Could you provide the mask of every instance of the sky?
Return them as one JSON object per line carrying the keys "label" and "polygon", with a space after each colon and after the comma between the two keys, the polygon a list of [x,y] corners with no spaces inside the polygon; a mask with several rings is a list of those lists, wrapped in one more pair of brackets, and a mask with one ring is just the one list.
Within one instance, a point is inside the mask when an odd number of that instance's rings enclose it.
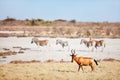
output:
{"label": "sky", "polygon": [[120,22],[120,0],[0,0],[0,20],[6,19],[7,17],[7,16],[12,18],[24,20],[25,19],[36,19],[53,20],[62,19],[67,20],[69,21],[74,19],[74,20],[82,22],[116,22]]}

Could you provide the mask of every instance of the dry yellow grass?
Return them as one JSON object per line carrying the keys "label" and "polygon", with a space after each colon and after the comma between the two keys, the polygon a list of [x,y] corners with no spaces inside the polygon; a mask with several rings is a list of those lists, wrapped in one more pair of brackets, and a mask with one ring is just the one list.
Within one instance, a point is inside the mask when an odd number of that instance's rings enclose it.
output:
{"label": "dry yellow grass", "polygon": [[16,64],[6,64],[0,65],[0,80],[120,80],[120,62],[114,61],[113,62],[107,61],[101,61],[97,67],[95,64],[95,71],[93,72],[89,71],[91,70],[90,67],[84,67],[85,72],[82,72],[81,69],[79,73],[78,70],[77,72],[78,66],[75,62],[73,63],[51,63],[53,62],[49,63],[32,63]]}

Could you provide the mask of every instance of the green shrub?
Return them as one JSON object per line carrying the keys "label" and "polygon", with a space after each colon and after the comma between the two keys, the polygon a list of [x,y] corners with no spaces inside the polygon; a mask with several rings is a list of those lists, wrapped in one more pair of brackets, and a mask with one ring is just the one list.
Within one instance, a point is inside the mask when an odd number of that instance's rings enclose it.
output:
{"label": "green shrub", "polygon": [[33,26],[37,25],[36,20],[32,19],[30,23],[31,23],[31,26]]}
{"label": "green shrub", "polygon": [[16,19],[7,17],[7,18],[2,21],[16,21]]}

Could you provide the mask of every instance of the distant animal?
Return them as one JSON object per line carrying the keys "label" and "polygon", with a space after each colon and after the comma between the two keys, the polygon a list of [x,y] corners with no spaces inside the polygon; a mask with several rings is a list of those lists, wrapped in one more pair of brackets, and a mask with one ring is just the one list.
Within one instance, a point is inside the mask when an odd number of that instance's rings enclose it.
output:
{"label": "distant animal", "polygon": [[56,40],[56,45],[59,44],[64,48],[66,46],[68,46],[68,42],[67,41],[63,41],[59,39]]}
{"label": "distant animal", "polygon": [[48,44],[48,40],[40,40],[37,38],[32,38],[31,44],[34,43],[38,46],[47,46]]}
{"label": "distant animal", "polygon": [[70,55],[72,58],[71,62],[75,61],[78,65],[79,66],[78,71],[79,71],[81,67],[83,72],[84,71],[83,68],[83,66],[90,66],[91,67],[91,71],[94,71],[94,67],[93,62],[97,63],[95,64],[98,65],[97,61],[95,59],[88,57],[77,57],[75,53],[75,50],[72,49],[71,51],[72,55]]}
{"label": "distant animal", "polygon": [[84,39],[81,39],[81,40],[80,44],[84,43],[88,48],[91,47],[92,47],[92,50],[93,52],[95,47],[97,50],[98,47],[102,47],[102,51],[101,49],[102,52],[105,46],[105,41],[103,40],[93,40],[91,39],[88,41]]}
{"label": "distant animal", "polygon": [[102,47],[102,50],[100,51],[104,51],[103,50],[106,45],[104,40],[95,40],[90,37],[90,41],[93,43],[95,43],[94,47],[97,49],[98,47]]}
{"label": "distant animal", "polygon": [[88,41],[84,39],[81,39],[80,44],[83,44],[84,43],[88,48],[95,45],[96,43],[92,41]]}

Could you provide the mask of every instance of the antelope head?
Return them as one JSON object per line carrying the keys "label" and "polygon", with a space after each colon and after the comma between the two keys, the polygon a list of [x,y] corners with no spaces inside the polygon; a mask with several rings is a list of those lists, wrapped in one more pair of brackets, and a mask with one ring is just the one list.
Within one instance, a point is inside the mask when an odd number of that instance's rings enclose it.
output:
{"label": "antelope head", "polygon": [[71,52],[73,54],[70,55],[72,58],[71,62],[73,62],[73,58],[76,56],[75,51],[75,49],[72,49]]}

